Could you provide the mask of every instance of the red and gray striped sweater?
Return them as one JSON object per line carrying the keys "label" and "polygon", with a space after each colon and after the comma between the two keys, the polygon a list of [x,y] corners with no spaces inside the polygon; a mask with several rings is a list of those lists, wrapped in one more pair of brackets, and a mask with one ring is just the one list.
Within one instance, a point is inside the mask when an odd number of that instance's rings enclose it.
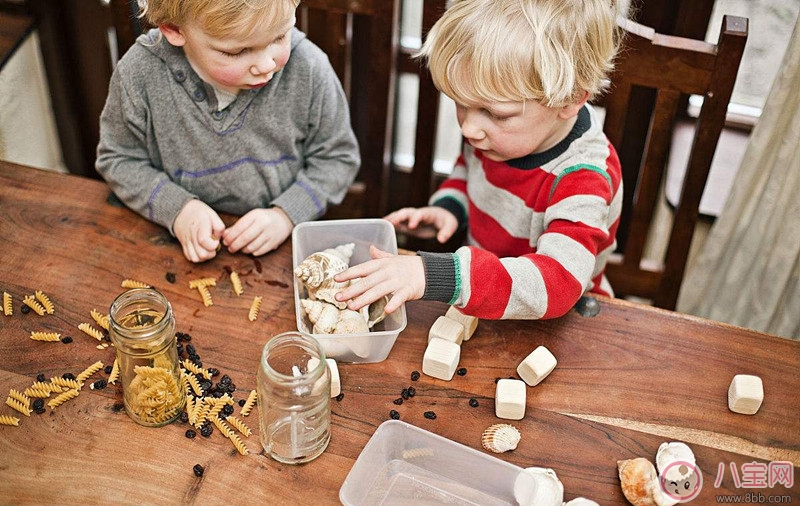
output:
{"label": "red and gray striped sweater", "polygon": [[425,264],[426,284],[424,299],[449,302],[468,314],[485,319],[539,319],[559,317],[568,312],[585,292],[614,295],[603,273],[608,256],[614,250],[622,200],[622,185],[619,161],[615,150],[602,131],[602,127],[590,106],[583,107],[571,132],[562,142],[545,152],[503,162],[489,160],[466,143],[451,175],[431,197],[430,203],[450,210],[468,230],[468,244],[453,253],[420,253]]}

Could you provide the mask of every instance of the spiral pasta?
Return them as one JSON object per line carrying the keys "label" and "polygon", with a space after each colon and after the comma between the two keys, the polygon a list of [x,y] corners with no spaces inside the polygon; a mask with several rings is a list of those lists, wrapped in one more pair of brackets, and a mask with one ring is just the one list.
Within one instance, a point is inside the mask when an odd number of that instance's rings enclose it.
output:
{"label": "spiral pasta", "polygon": [[99,341],[103,341],[103,333],[99,330],[95,328],[88,323],[82,323],[78,325],[79,329],[89,336],[94,338]]}
{"label": "spiral pasta", "polygon": [[226,418],[227,422],[232,426],[237,429],[240,433],[246,437],[249,437],[252,433],[251,429],[242,421],[236,417],[231,415]]}
{"label": "spiral pasta", "polygon": [[200,374],[206,379],[211,379],[211,373],[207,370],[203,368],[198,366],[192,362],[188,358],[183,360],[182,365],[189,371],[195,374]]}
{"label": "spiral pasta", "polygon": [[32,295],[28,295],[23,298],[23,303],[29,307],[40,316],[44,316],[46,312],[45,307],[40,304]]}
{"label": "spiral pasta", "polygon": [[13,316],[13,309],[12,296],[8,293],[4,291],[3,294],[3,311],[6,316]]}
{"label": "spiral pasta", "polygon": [[30,411],[31,406],[30,403],[30,398],[22,393],[12,388],[9,392],[9,397],[16,400],[21,403],[24,407]]}
{"label": "spiral pasta", "polygon": [[53,332],[32,331],[30,335],[30,339],[39,341],[50,342],[59,342],[60,340],[61,334]]}
{"label": "spiral pasta", "polygon": [[105,366],[102,361],[97,361],[85,369],[76,377],[76,382],[83,383],[90,377]]}
{"label": "spiral pasta", "polygon": [[140,281],[131,279],[126,279],[122,281],[121,286],[123,288],[129,289],[134,288],[150,288],[150,285]]}
{"label": "spiral pasta", "polygon": [[244,405],[240,411],[241,416],[248,416],[255,404],[257,399],[257,394],[256,390],[251,390],[248,396]]}
{"label": "spiral pasta", "polygon": [[7,415],[0,415],[0,425],[15,426],[19,426],[20,419],[19,418]]}
{"label": "spiral pasta", "polygon": [[208,277],[206,278],[200,278],[189,281],[189,289],[195,289],[200,287],[209,286],[216,286],[216,279]]}
{"label": "spiral pasta", "polygon": [[109,330],[109,316],[104,314],[100,313],[93,308],[90,313],[94,321],[100,326],[106,330]]}
{"label": "spiral pasta", "polygon": [[146,423],[157,424],[168,421],[175,417],[184,404],[185,398],[177,383],[174,375],[170,369],[160,367],[134,366],[135,376],[128,386],[123,392],[125,396],[127,406],[133,414]]}
{"label": "spiral pasta", "polygon": [[73,389],[80,390],[81,386],[82,386],[79,382],[75,380],[67,379],[60,377],[52,377],[50,381],[53,385],[56,385],[60,387],[64,387],[68,389]]}
{"label": "spiral pasta", "polygon": [[201,296],[204,306],[208,307],[213,305],[213,301],[208,286],[198,286],[197,289]]}
{"label": "spiral pasta", "polygon": [[35,290],[35,297],[41,304],[45,309],[47,314],[54,314],[54,306],[49,297],[40,290]]}
{"label": "spiral pasta", "polygon": [[119,365],[117,360],[116,358],[113,364],[112,369],[108,379],[108,383],[113,384],[117,383],[116,382],[119,378],[120,372]]}
{"label": "spiral pasta", "polygon": [[230,272],[230,278],[232,286],[234,293],[238,296],[242,295],[243,289],[242,283],[239,274],[235,271]]}
{"label": "spiral pasta", "polygon": [[53,392],[60,393],[62,389],[58,386],[47,383],[41,382],[35,382],[33,385],[25,389],[24,393],[27,397],[32,398],[48,398]]}
{"label": "spiral pasta", "polygon": [[78,396],[80,392],[78,389],[68,389],[57,396],[48,402],[48,405],[52,410],[61,405],[65,402],[70,400]]}
{"label": "spiral pasta", "polygon": [[255,296],[251,304],[249,312],[248,318],[251,322],[256,320],[262,303],[262,296]]}

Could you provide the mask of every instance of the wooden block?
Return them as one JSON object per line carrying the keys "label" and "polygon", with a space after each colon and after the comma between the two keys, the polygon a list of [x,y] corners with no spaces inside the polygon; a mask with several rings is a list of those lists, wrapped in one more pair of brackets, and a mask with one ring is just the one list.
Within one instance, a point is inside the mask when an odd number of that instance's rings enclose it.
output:
{"label": "wooden block", "polygon": [[341,384],[340,377],[337,364],[335,360],[330,358],[326,358],[327,365],[330,371],[331,379],[330,397],[332,398],[338,396],[341,392]]}
{"label": "wooden block", "polygon": [[445,380],[451,380],[454,374],[460,359],[460,354],[461,350],[460,346],[453,342],[438,338],[433,338],[429,342],[423,357],[423,362],[422,369],[423,373],[432,377]]}
{"label": "wooden block", "polygon": [[728,391],[728,405],[730,410],[737,413],[750,415],[755,414],[759,409],[764,399],[763,383],[759,376],[739,374],[734,376]]}
{"label": "wooden block", "polygon": [[445,315],[449,319],[459,322],[464,328],[464,335],[463,340],[468,341],[472,336],[478,324],[478,318],[461,313],[458,309],[451,305]]}
{"label": "wooden block", "polygon": [[557,361],[553,354],[544,346],[539,346],[524,359],[517,367],[517,372],[522,379],[530,386],[534,386],[538,384],[543,380],[553,371],[557,364]]}
{"label": "wooden block", "polygon": [[464,338],[464,329],[463,325],[456,321],[450,319],[445,316],[439,316],[429,330],[428,342],[435,338],[438,338],[453,342],[460,346]]}
{"label": "wooden block", "polygon": [[513,420],[519,420],[524,417],[526,406],[526,386],[523,381],[512,379],[500,379],[497,383],[496,387],[495,404],[495,413],[498,418]]}

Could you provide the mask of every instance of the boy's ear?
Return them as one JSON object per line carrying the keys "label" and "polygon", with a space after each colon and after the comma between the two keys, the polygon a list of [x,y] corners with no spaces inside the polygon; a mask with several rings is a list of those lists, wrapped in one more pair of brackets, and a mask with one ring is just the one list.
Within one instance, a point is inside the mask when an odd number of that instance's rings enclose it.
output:
{"label": "boy's ear", "polygon": [[171,45],[179,47],[185,45],[186,39],[181,30],[177,25],[170,24],[159,25],[159,29],[163,35],[168,41]]}
{"label": "boy's ear", "polygon": [[589,95],[588,91],[583,91],[581,95],[574,101],[566,106],[562,107],[559,113],[559,117],[562,119],[569,119],[577,115],[580,110],[584,105],[588,101]]}

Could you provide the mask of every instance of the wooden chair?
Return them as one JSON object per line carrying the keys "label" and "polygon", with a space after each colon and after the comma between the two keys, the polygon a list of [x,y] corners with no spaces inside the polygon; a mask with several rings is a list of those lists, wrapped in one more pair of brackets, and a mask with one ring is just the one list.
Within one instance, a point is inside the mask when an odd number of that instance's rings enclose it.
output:
{"label": "wooden chair", "polygon": [[[606,110],[604,130],[619,154],[623,172],[624,196],[621,221],[617,236],[619,253],[613,256],[607,268],[607,275],[618,296],[635,296],[650,299],[655,306],[670,309],[675,308],[699,211],[699,205],[719,137],[725,122],[726,112],[748,34],[748,19],[725,15],[717,44],[655,33],[652,29],[628,20],[619,21],[626,37],[612,77],[610,92],[604,99]],[[653,218],[666,165],[674,123],[684,96],[690,94],[700,95],[705,99],[699,115],[680,197],[674,211],[674,220],[663,265],[643,265],[642,255]],[[630,120],[646,106],[645,122]]]}

